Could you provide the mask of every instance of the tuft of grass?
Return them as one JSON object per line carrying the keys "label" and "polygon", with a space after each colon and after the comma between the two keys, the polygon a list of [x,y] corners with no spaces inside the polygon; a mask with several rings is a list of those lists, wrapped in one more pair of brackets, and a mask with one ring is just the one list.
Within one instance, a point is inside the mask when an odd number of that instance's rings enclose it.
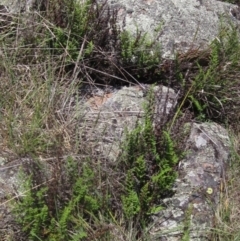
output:
{"label": "tuft of grass", "polygon": [[[183,106],[188,109],[190,108],[195,114],[197,120],[202,121],[209,120],[224,124],[227,124],[233,127],[237,130],[239,121],[239,97],[238,93],[239,87],[239,55],[240,51],[239,32],[234,26],[226,27],[222,27],[219,36],[213,41],[208,51],[203,56],[201,52],[191,50],[182,58],[178,58],[176,66],[176,77],[180,84],[178,88],[182,91],[181,101]],[[184,67],[189,59],[191,61],[186,68]]]}
{"label": "tuft of grass", "polygon": [[230,132],[232,143],[232,147],[231,156],[230,160],[229,167],[226,171],[226,178],[222,180],[220,188],[221,195],[220,196],[220,202],[215,214],[215,227],[211,230],[211,234],[210,238],[214,241],[231,241],[240,239],[239,218],[239,177],[239,162],[240,158],[239,153],[239,132],[237,135],[231,131]]}

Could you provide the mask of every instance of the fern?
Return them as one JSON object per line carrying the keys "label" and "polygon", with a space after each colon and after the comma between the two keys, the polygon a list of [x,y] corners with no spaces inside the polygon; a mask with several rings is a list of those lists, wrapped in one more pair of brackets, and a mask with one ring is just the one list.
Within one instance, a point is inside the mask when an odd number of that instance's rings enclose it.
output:
{"label": "fern", "polygon": [[29,233],[29,237],[33,240],[37,240],[36,237],[41,236],[41,230],[47,226],[49,221],[48,211],[48,207],[45,205],[44,200],[44,196],[46,195],[47,189],[46,187],[41,188],[37,191],[33,189],[32,182],[32,177],[28,177],[23,184],[24,190],[28,190],[28,191],[22,200],[14,207],[14,211],[13,211],[16,215],[16,221],[22,226],[22,230],[25,232]]}
{"label": "fern", "polygon": [[71,214],[75,207],[74,208],[73,201],[70,201],[68,205],[65,207],[64,208],[61,214],[60,220],[58,221],[59,229],[58,228],[61,237],[64,238],[66,237],[66,234],[70,219]]}
{"label": "fern", "polygon": [[[79,54],[79,50],[84,38],[89,31],[91,26],[89,26],[90,22],[92,18],[97,17],[89,14],[91,3],[92,1],[88,0],[83,3],[79,3],[79,2],[75,0],[69,1],[63,1],[66,8],[67,22],[68,24],[65,29],[63,26],[57,26],[57,22],[53,28],[48,34],[49,36],[47,42],[53,49],[53,55],[61,55],[67,52],[66,60],[70,63],[76,61]],[[93,42],[91,40],[85,44],[82,58],[87,57],[92,53],[94,46]],[[54,19],[50,19],[51,21],[55,21]],[[51,36],[54,35],[54,38]]]}
{"label": "fern", "polygon": [[[166,195],[167,192],[171,190],[173,184],[176,178],[176,174],[171,167],[166,164],[165,165],[161,165],[159,172],[153,175],[151,179],[154,186],[154,188],[156,192],[156,197],[160,198],[162,194],[162,196]],[[158,192],[160,193],[157,193]]]}
{"label": "fern", "polygon": [[151,195],[151,191],[149,185],[150,182],[146,182],[141,189],[141,190],[139,194],[139,198],[141,206],[141,211],[145,213],[145,212],[148,213],[149,211],[149,207],[152,202],[153,196]]}
{"label": "fern", "polygon": [[167,160],[167,162],[169,165],[169,166],[173,167],[175,165],[179,162],[179,158],[175,151],[175,146],[173,141],[171,137],[170,136],[169,132],[165,131],[163,131],[163,134],[165,142],[165,147],[166,147],[164,155]]}
{"label": "fern", "polygon": [[140,204],[137,192],[134,190],[133,175],[132,171],[131,170],[127,172],[126,187],[126,194],[122,196],[123,210],[125,215],[128,219],[131,218],[132,218],[139,213],[140,209]]}
{"label": "fern", "polygon": [[127,31],[123,31],[121,35],[122,50],[121,54],[123,59],[127,61],[128,62],[130,62],[132,60],[133,56],[134,48],[134,44],[133,39],[131,39],[130,33]]}
{"label": "fern", "polygon": [[154,96],[150,91],[149,100],[145,107],[145,116],[143,124],[138,123],[135,129],[127,135],[127,143],[124,148],[125,152],[124,158],[125,168],[127,175],[125,181],[124,195],[122,195],[122,202],[123,208],[126,218],[137,218],[141,220],[142,226],[147,220],[150,214],[156,212],[161,209],[159,202],[160,198],[170,192],[177,175],[174,169],[179,160],[179,157],[175,150],[176,148],[169,132],[163,130],[160,142],[161,142],[161,147],[165,149],[158,151],[158,142],[157,144],[152,122],[152,106],[154,105],[153,100]]}
{"label": "fern", "polygon": [[160,61],[160,46],[155,40],[151,40],[147,35],[147,33],[143,34],[138,30],[137,31],[136,36],[133,36],[126,30],[121,33],[120,37],[121,45],[121,56],[124,62],[128,64],[131,63],[136,64],[136,66],[140,68],[142,67],[146,67],[146,69],[150,69],[154,66],[158,64]]}
{"label": "fern", "polygon": [[[61,203],[61,205],[56,205],[56,214],[50,212],[45,198],[48,190],[47,187],[43,187],[38,190],[32,189],[32,177],[29,177],[24,183],[23,188],[30,191],[22,198],[22,201],[15,204],[16,221],[21,225],[23,230],[31,241],[40,240],[53,241],[57,240],[60,241],[69,240],[70,230],[74,231],[83,228],[80,222],[75,222],[77,216],[86,222],[92,218],[90,217],[97,215],[102,205],[101,196],[96,195],[96,190],[94,187],[94,183],[95,179],[93,170],[86,164],[83,165],[81,175],[79,175],[77,166],[73,158],[69,157],[66,164],[66,172],[69,176],[68,180],[72,186],[69,187],[72,194],[68,200]],[[76,237],[86,237],[87,230],[83,229]],[[53,197],[57,202],[61,201],[58,197],[54,196]],[[131,194],[128,199],[131,200]]]}
{"label": "fern", "polygon": [[143,181],[145,179],[146,175],[146,162],[144,158],[142,157],[144,156],[141,156],[137,158],[134,164],[135,164],[133,168],[133,172],[136,179],[140,181]]}

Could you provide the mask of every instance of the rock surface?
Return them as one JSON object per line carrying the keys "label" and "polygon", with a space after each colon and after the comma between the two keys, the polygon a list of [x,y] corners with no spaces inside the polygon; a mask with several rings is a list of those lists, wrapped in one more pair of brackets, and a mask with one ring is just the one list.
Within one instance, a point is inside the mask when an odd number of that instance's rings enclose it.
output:
{"label": "rock surface", "polygon": [[197,241],[209,240],[208,233],[213,226],[214,222],[214,214],[218,204],[221,190],[221,184],[223,184],[225,179],[225,170],[230,151],[230,142],[227,131],[220,126],[214,123],[204,123],[202,124],[194,124],[187,144],[187,150],[188,154],[186,158],[179,163],[179,176],[176,182],[175,190],[176,192],[173,197],[162,200],[166,208],[154,217],[155,223],[151,231],[154,240],[169,241],[178,241],[183,240],[183,237],[190,237],[186,240]]}
{"label": "rock surface", "polygon": [[29,6],[32,4],[33,0],[18,0],[20,1],[16,0],[0,0],[0,5],[3,5],[7,7],[9,11],[9,12],[13,13],[17,13],[25,10],[29,8],[26,7]]}
{"label": "rock surface", "polygon": [[[86,103],[86,108],[84,116],[84,137],[88,140],[92,140],[95,151],[97,151],[99,155],[112,161],[116,160],[120,151],[120,143],[124,138],[124,132],[133,130],[137,120],[140,121],[143,117],[144,110],[143,106],[146,101],[146,94],[144,89],[140,86],[133,86],[131,87],[124,87],[114,93],[102,93],[102,95],[91,97]],[[164,105],[167,93],[169,92],[168,97],[167,110],[167,114],[175,104],[176,96],[174,91],[163,86],[154,88],[155,92],[162,92],[161,97],[158,101],[158,108],[157,113],[163,113]],[[98,118],[98,122],[92,122]],[[145,88],[149,88],[146,85]]]}
{"label": "rock surface", "polygon": [[132,32],[136,32],[136,28],[144,32],[148,32],[149,36],[156,38],[161,43],[163,56],[167,58],[172,58],[177,50],[180,51],[185,52],[189,50],[198,48],[202,49],[207,47],[212,40],[216,38],[219,30],[220,19],[225,15],[225,20],[231,17],[230,8],[234,6],[230,4],[213,0],[167,0],[169,1],[161,0],[107,0],[112,9],[117,9],[120,22],[124,20],[124,25],[121,26]]}

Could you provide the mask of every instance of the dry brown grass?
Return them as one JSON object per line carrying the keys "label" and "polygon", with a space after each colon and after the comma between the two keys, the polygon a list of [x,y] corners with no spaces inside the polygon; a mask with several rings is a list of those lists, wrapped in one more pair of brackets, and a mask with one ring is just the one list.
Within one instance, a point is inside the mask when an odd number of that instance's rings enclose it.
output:
{"label": "dry brown grass", "polygon": [[211,240],[216,241],[231,241],[240,240],[240,230],[239,226],[240,220],[240,189],[239,191],[240,161],[239,151],[240,143],[240,135],[236,133],[232,134],[232,149],[231,156],[229,160],[229,164],[226,173],[226,179],[222,181],[220,192],[220,202],[215,214],[215,227],[212,232]]}

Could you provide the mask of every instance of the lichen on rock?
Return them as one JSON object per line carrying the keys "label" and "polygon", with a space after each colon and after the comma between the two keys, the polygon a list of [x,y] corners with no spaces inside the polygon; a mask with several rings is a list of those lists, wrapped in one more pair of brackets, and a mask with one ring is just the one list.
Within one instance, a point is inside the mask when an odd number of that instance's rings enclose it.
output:
{"label": "lichen on rock", "polygon": [[179,175],[174,188],[175,192],[174,196],[163,200],[165,209],[153,217],[154,225],[151,231],[152,235],[158,240],[171,241],[180,241],[187,231],[190,240],[199,241],[209,240],[208,235],[214,223],[214,214],[219,202],[221,184],[225,181],[225,170],[229,160],[230,142],[227,131],[222,127],[215,123],[205,123],[199,124],[195,123],[192,127],[186,150],[188,154],[179,164]]}

